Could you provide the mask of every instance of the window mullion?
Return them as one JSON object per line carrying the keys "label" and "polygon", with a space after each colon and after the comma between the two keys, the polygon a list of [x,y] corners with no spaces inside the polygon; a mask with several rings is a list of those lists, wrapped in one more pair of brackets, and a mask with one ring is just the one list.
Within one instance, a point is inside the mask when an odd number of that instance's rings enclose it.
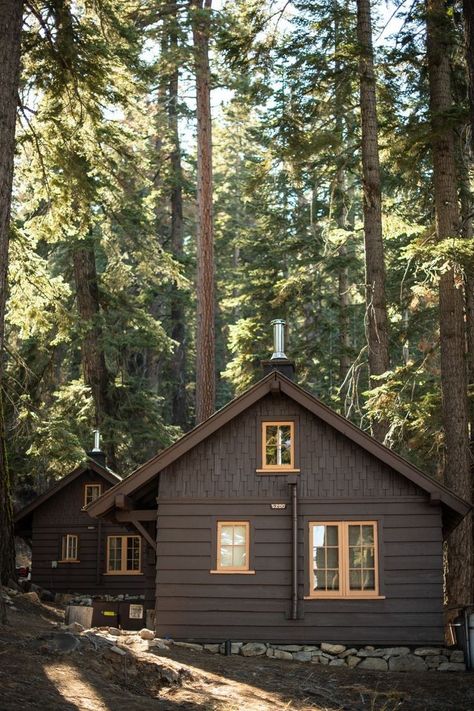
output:
{"label": "window mullion", "polygon": [[349,557],[348,534],[349,529],[348,524],[344,522],[339,524],[340,525],[341,555],[341,559],[340,564],[341,568],[342,594],[345,597],[349,595]]}

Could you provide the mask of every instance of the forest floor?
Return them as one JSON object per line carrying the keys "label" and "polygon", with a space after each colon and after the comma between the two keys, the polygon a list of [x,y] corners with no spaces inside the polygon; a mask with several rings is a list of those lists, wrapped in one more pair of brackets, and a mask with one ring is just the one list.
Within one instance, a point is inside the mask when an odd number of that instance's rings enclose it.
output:
{"label": "forest floor", "polygon": [[77,649],[66,655],[51,651],[48,640],[64,620],[64,610],[51,604],[35,603],[16,597],[16,611],[8,610],[8,625],[0,627],[0,711],[36,710],[42,711],[277,711],[471,711],[474,707],[474,676],[469,673],[439,673],[433,672],[389,673],[313,665],[263,657],[221,656],[172,646],[168,649],[147,649],[149,644],[135,636],[118,638],[117,645],[127,653],[113,653],[103,639],[92,631],[77,635]]}

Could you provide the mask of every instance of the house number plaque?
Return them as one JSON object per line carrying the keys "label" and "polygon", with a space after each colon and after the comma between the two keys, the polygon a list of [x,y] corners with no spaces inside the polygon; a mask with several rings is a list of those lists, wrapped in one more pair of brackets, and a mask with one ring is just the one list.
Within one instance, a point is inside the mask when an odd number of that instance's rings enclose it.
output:
{"label": "house number plaque", "polygon": [[272,503],[271,505],[271,509],[286,509],[286,503]]}

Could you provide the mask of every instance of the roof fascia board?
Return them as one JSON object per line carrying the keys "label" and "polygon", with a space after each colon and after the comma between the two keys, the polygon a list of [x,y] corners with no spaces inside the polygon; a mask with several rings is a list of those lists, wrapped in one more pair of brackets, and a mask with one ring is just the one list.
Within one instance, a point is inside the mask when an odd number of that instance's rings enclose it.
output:
{"label": "roof fascia board", "polygon": [[383,445],[347,420],[330,409],[284,376],[278,375],[281,379],[281,391],[320,418],[332,427],[361,447],[420,487],[430,495],[439,494],[441,501],[463,515],[470,510],[469,504],[441,484],[419,470],[397,454]]}
{"label": "roof fascia board", "polygon": [[272,372],[244,394],[236,398],[223,408],[181,438],[175,443],[137,469],[133,473],[93,502],[85,510],[93,517],[104,515],[114,506],[115,491],[120,487],[120,492],[126,495],[130,494],[145,485],[147,481],[195,446],[218,430],[225,424],[243,412],[251,405],[270,392],[270,384],[275,378],[275,374]]}
{"label": "roof fascia board", "polygon": [[121,481],[118,475],[104,468],[94,461],[89,458],[67,475],[63,477],[45,492],[36,498],[26,506],[15,514],[13,523],[17,523],[27,516],[53,496],[58,493],[67,486],[79,476],[89,470],[92,470],[112,484],[116,484]]}

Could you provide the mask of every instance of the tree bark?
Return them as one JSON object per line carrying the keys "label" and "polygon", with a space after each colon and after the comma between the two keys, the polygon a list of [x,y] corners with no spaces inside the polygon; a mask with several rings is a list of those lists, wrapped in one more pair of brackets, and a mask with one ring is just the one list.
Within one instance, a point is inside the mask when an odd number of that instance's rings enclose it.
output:
{"label": "tree bark", "polygon": [[[446,484],[466,500],[471,501],[471,472],[469,452],[466,350],[466,338],[464,316],[463,278],[460,269],[455,265],[441,273],[439,288],[439,304],[442,402],[442,414],[445,439],[445,459],[444,476]],[[449,20],[443,0],[427,0],[427,50],[430,96],[430,105],[432,132],[433,180],[436,222],[436,235],[438,241],[460,236],[460,221],[454,135],[446,114],[452,109]],[[448,602],[449,606],[466,604],[471,601],[472,571],[472,518],[469,514],[450,536],[448,543],[448,569],[447,584]]]}
{"label": "tree bark", "polygon": [[[357,0],[357,34],[360,55],[359,64],[363,182],[363,199],[366,281],[366,333],[371,387],[376,387],[380,384],[374,377],[382,374],[388,370],[390,365],[389,350],[388,327],[385,290],[385,269],[382,230],[381,183],[378,144],[378,131],[371,17],[370,10],[370,0]],[[388,422],[380,421],[373,424],[373,436],[383,442],[388,430]]]}
{"label": "tree bark", "polygon": [[474,156],[474,4],[472,0],[463,0],[463,11],[465,35],[465,51],[468,80],[469,112],[471,139],[471,151]]}
{"label": "tree bark", "polygon": [[[95,428],[104,430],[108,418],[114,416],[110,393],[110,375],[107,368],[104,353],[102,329],[100,323],[100,311],[98,282],[96,269],[94,245],[91,238],[78,241],[74,246],[72,254],[78,313],[82,323],[83,333],[81,348],[84,381],[91,390],[95,413]],[[105,431],[104,444],[104,450],[111,468],[116,469],[115,446]]]}
{"label": "tree bark", "polygon": [[215,297],[213,218],[212,199],[212,135],[211,131],[209,45],[211,0],[192,0],[192,15],[197,101],[197,141],[198,145],[197,164],[197,208],[198,214],[197,237],[197,320],[196,343],[196,423],[202,422],[213,414],[215,407]]}
{"label": "tree bark", "polygon": [[[4,390],[4,362],[5,316],[8,284],[7,280],[8,272],[11,207],[15,143],[15,131],[20,73],[21,35],[23,4],[22,0],[0,0],[0,65],[1,69],[0,84],[0,583],[6,584],[10,578],[14,578],[15,564],[15,551],[13,531],[13,517],[11,479],[7,461],[5,441],[6,435],[2,394]],[[5,619],[4,606],[0,604],[0,622]]]}
{"label": "tree bark", "polygon": [[[171,216],[171,231],[170,240],[173,257],[180,262],[183,256],[183,198],[182,191],[183,177],[178,120],[178,105],[179,71],[176,65],[170,76],[168,90],[168,124],[171,136],[172,148],[170,157],[171,171],[171,189],[170,194]],[[170,314],[171,318],[171,338],[177,342],[171,367],[172,393],[172,422],[186,431],[188,422],[187,411],[186,384],[186,341],[185,312],[183,298],[177,288],[172,295]],[[170,49],[175,51],[178,45],[177,18],[177,3],[172,1],[172,20],[169,33]]]}

